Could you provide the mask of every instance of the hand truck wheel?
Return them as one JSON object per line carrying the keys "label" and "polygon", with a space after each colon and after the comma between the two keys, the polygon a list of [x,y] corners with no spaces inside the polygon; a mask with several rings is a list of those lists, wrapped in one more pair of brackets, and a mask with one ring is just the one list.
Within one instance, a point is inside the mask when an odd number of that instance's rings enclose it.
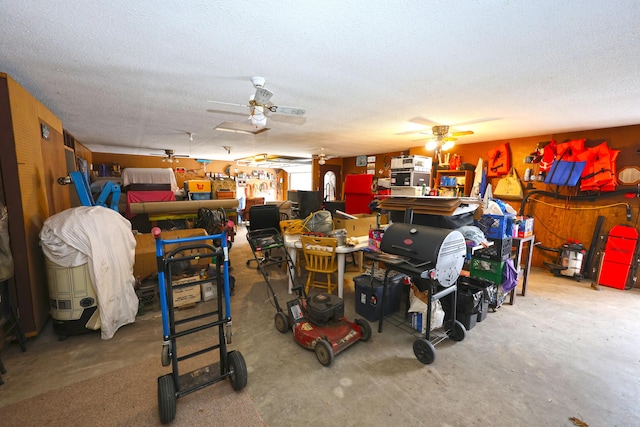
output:
{"label": "hand truck wheel", "polygon": [[176,413],[176,403],[175,386],[172,374],[167,374],[158,378],[158,400],[160,420],[162,424],[166,424],[170,423],[174,420]]}
{"label": "hand truck wheel", "polygon": [[247,384],[247,377],[248,379],[246,364],[244,359],[240,352],[236,350],[229,353],[228,356],[228,371],[230,374],[230,378],[232,386],[235,391],[239,391],[243,389]]}
{"label": "hand truck wheel", "polygon": [[162,366],[168,366],[171,362],[171,344],[169,343],[163,343],[162,350],[161,360]]}

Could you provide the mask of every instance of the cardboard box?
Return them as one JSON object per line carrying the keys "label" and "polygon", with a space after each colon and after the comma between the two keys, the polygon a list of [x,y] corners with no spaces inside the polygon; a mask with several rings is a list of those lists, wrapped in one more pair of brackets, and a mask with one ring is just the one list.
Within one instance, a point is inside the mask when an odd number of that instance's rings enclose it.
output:
{"label": "cardboard box", "polygon": [[[196,285],[181,287],[183,288],[173,288],[173,302],[174,308],[196,303],[201,301],[201,289],[200,285],[196,284]],[[199,280],[198,278],[195,280]]]}
{"label": "cardboard box", "polygon": [[420,186],[391,186],[391,196],[423,196],[424,189]]}
{"label": "cardboard box", "polygon": [[[151,233],[135,234],[136,245],[135,252],[133,273],[135,277],[142,281],[157,272],[155,240]],[[183,238],[197,236],[203,236],[207,234],[204,229],[196,228],[190,229],[167,231],[162,231],[161,238],[165,240]],[[167,245],[165,248],[165,253],[176,247],[176,245]]]}
{"label": "cardboard box", "polygon": [[[370,229],[377,229],[377,218],[375,215],[365,214],[355,214],[356,219],[333,218],[334,229],[345,229],[348,237],[368,236]],[[387,224],[387,219],[386,215],[380,215],[380,224]]]}
{"label": "cardboard box", "polygon": [[201,297],[202,301],[208,301],[217,298],[217,286],[214,280],[210,282],[206,282],[201,284]]}
{"label": "cardboard box", "polygon": [[527,237],[533,235],[533,226],[534,218],[526,216],[519,216],[515,217],[521,221],[518,227],[517,237],[522,238]]}

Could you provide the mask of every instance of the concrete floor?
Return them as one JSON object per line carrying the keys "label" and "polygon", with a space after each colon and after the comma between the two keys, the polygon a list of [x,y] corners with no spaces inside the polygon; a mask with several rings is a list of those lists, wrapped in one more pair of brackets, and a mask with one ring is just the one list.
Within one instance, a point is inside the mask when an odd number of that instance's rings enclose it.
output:
{"label": "concrete floor", "polygon": [[[230,255],[237,289],[232,299],[233,339],[230,349],[240,350],[246,360],[249,380],[246,388],[263,420],[270,426],[312,425],[317,426],[392,426],[572,426],[571,417],[576,417],[591,426],[640,426],[640,315],[640,290],[624,291],[607,288],[595,291],[588,282],[555,277],[546,270],[534,269],[531,273],[526,297],[517,297],[514,305],[504,305],[468,332],[463,342],[444,341],[436,347],[436,361],[430,365],[421,364],[412,353],[414,336],[387,322],[381,334],[372,323],[374,331],[371,341],[358,343],[337,356],[331,367],[322,367],[314,354],[295,343],[291,333],[280,334],[273,325],[275,310],[271,304],[262,275],[253,267],[246,268],[244,261],[252,255],[241,226]],[[49,324],[38,337],[29,340],[27,352],[22,353],[14,342],[1,356],[9,373],[4,375],[5,385],[0,386],[0,407],[95,376],[110,372],[142,359],[161,358],[161,312],[151,310],[117,332],[113,339],[103,342],[97,332],[58,341]],[[350,319],[356,318],[352,277],[360,273],[352,265],[348,270],[345,288],[345,314]],[[286,277],[282,272],[274,272],[270,279],[282,305],[288,300]]]}

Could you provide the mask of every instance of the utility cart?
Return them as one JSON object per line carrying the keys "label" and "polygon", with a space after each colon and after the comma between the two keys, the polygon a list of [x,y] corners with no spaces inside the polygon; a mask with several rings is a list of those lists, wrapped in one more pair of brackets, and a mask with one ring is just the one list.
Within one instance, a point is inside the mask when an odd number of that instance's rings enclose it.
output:
{"label": "utility cart", "polygon": [[[171,423],[176,416],[176,399],[228,378],[234,390],[240,391],[247,385],[247,368],[242,354],[238,350],[227,352],[227,346],[232,339],[229,276],[229,259],[226,233],[167,240],[162,240],[160,229],[156,227],[152,230],[156,243],[156,252],[160,303],[162,315],[163,338],[161,360],[163,366],[172,365],[172,372],[158,377],[158,401],[161,424]],[[204,312],[200,310],[194,316],[175,318],[174,292],[198,285],[198,293],[201,285],[215,281],[217,292],[217,303],[215,309]],[[199,276],[194,280],[187,283],[173,283],[172,278],[187,262],[189,266],[193,260],[210,260],[209,266],[215,264],[215,279]],[[217,343],[185,354],[178,355],[178,339],[213,328],[217,328]],[[179,370],[179,362],[219,350],[219,358],[212,357],[212,363],[190,372],[181,374]]]}

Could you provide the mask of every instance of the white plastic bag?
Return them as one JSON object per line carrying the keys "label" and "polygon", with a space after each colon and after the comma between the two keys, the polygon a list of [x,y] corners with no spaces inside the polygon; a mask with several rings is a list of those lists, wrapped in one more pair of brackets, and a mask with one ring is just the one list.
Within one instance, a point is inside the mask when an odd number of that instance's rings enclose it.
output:
{"label": "white plastic bag", "polygon": [[[408,312],[413,313],[411,316],[412,327],[424,334],[426,331],[426,318],[428,309],[427,296],[419,291],[415,287],[412,283],[410,291],[410,306]],[[431,315],[430,330],[434,330],[443,326],[444,318],[445,314],[439,299],[432,302]]]}

